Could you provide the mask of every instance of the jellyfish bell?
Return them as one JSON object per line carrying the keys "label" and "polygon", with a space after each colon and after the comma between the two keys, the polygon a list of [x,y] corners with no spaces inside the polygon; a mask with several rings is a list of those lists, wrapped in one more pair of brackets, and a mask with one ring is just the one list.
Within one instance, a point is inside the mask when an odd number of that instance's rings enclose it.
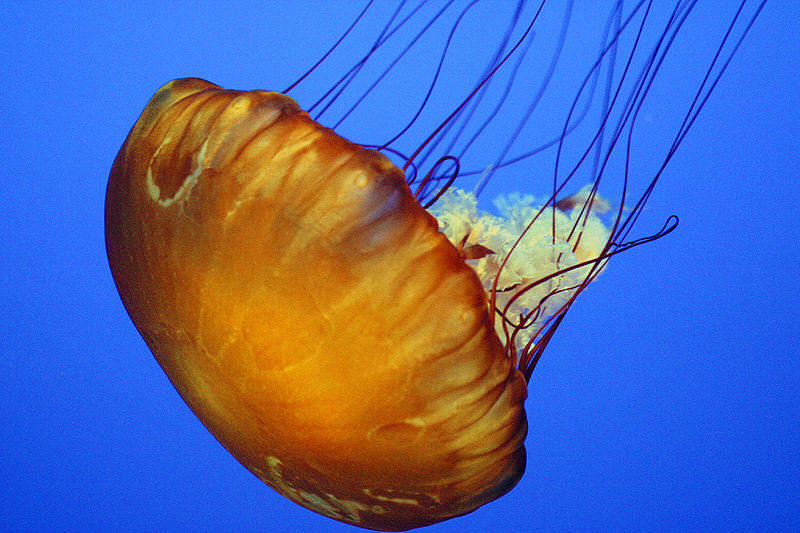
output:
{"label": "jellyfish bell", "polygon": [[[485,173],[473,192],[459,188],[458,157],[444,156],[424,171],[425,150],[445,138],[449,126],[462,118],[496,74],[528,41],[531,24],[521,37],[506,38],[488,69],[453,112],[398,168],[388,157],[391,142],[369,148],[350,141],[316,121],[291,98],[278,92],[229,90],[195,77],[171,81],[154,94],[124,142],[110,172],[105,209],[106,243],[112,275],[131,319],[178,392],[211,433],[251,472],[282,495],[325,516],[370,529],[406,530],[468,513],[512,489],[524,472],[527,380],[551,336],[577,296],[615,254],[668,232],[672,225],[648,238],[624,240],[646,200],[632,204],[599,195],[599,171],[590,187],[568,191],[568,179],[558,180],[544,202],[523,193],[498,198],[494,213],[478,207],[478,196],[494,170]],[[568,118],[553,147],[562,144],[573,122]],[[506,167],[514,157],[502,154],[492,168]],[[606,57],[614,47],[607,43],[599,57]],[[634,112],[638,99],[622,108]],[[522,17],[516,11],[510,29]]]}
{"label": "jellyfish bell", "polygon": [[227,91],[200,79],[172,81],[154,95],[116,158],[109,181],[106,216],[108,258],[121,296],[134,323],[182,397],[221,443],[251,471],[283,495],[312,510],[352,524],[388,530],[420,526],[465,513],[509,490],[524,472],[525,381],[492,328],[484,291],[475,273],[413,197],[401,171],[380,154],[354,145],[312,121],[291,99],[276,93]]}

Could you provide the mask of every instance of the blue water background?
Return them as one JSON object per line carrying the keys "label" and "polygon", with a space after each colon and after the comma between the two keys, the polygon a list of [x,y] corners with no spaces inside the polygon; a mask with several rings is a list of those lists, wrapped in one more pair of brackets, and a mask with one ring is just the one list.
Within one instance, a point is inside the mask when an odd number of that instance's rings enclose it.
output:
{"label": "blue water background", "polygon": [[[0,212],[0,530],[18,531],[357,531],[298,507],[266,487],[230,456],[189,411],[156,363],[123,310],[108,269],[103,242],[103,202],[108,170],[128,131],[151,94],[168,79],[197,75],[229,88],[284,88],[316,59],[358,13],[362,2],[202,2],[4,2],[0,8]],[[529,424],[527,474],[511,493],[469,515],[427,529],[432,532],[800,530],[800,312],[798,222],[800,166],[800,9],[797,3],[774,0],[768,5],[661,181],[637,234],[652,233],[673,212],[681,218],[679,229],[667,238],[619,257],[574,306],[535,372],[527,401]],[[698,9],[644,117],[636,166],[639,185],[672,140],[667,125],[679,117],[721,35],[734,2],[707,2]],[[431,73],[430,56],[399,67],[387,91],[339,130],[359,141],[381,141],[403,121]],[[460,47],[444,70],[447,83],[414,137],[418,141],[463,95],[463,81],[489,50],[488,36],[511,3],[491,1],[465,23]],[[548,177],[531,164],[497,175],[486,196],[513,189],[545,195]],[[291,94],[305,107],[356,54],[354,44]],[[572,93],[554,91],[547,102],[561,101],[535,115],[525,136],[532,140],[561,120]],[[596,51],[595,40],[575,40],[561,69],[578,75]],[[572,35],[579,36],[604,17],[608,8],[576,12]],[[484,141],[497,141],[514,126],[508,121]],[[553,2],[550,20],[558,21],[564,7]]]}

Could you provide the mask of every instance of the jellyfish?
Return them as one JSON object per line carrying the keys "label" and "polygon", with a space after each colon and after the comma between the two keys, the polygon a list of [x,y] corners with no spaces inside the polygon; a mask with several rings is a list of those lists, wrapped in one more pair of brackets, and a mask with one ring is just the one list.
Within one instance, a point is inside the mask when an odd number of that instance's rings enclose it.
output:
{"label": "jellyfish", "polygon": [[[534,367],[575,300],[617,254],[665,235],[676,226],[671,216],[660,230],[636,239],[630,234],[660,175],[761,9],[735,12],[673,143],[638,197],[631,198],[626,172],[616,198],[599,193],[609,155],[629,148],[637,119],[664,59],[697,2],[678,2],[647,50],[639,41],[649,21],[650,2],[639,1],[629,8],[613,3],[595,56],[556,135],[545,143],[511,152],[556,70],[573,3],[567,2],[547,72],[499,153],[478,170],[461,167],[466,153],[504,105],[535,39],[538,18],[548,5],[517,2],[484,69],[447,116],[409,152],[395,147],[424,109],[452,41],[446,39],[433,81],[401,131],[377,144],[345,139],[323,113],[346,93],[361,70],[421,8],[398,7],[365,53],[317,102],[304,109],[288,95],[318,64],[285,91],[228,90],[200,78],[177,79],[161,87],[146,105],[119,152],[110,172],[105,205],[106,246],[112,273],[126,311],[173,385],[195,414],[229,452],[263,482],[299,505],[331,518],[368,529],[396,531],[428,525],[468,513],[510,491],[525,472],[527,422],[524,403]],[[543,198],[525,192],[497,198],[493,212],[477,203],[498,172],[546,150],[556,151],[555,163],[569,167],[550,176]],[[578,163],[562,163],[561,154],[573,131],[586,120],[585,102],[599,102],[601,119],[590,142],[578,152]],[[451,23],[451,36],[478,1],[460,7]],[[577,169],[591,161],[588,185],[575,186]],[[421,27],[423,36],[454,3],[448,2]],[[629,66],[636,54],[645,56],[637,71]],[[364,95],[351,99],[352,110],[364,103]],[[398,48],[402,57],[417,40]],[[473,190],[461,187],[472,176]]]}

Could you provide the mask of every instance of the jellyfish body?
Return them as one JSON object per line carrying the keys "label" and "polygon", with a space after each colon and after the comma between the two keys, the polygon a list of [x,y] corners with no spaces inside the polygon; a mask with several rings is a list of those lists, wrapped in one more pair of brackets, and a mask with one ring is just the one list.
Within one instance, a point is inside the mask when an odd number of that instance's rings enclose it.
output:
{"label": "jellyfish body", "polygon": [[457,248],[438,229],[436,220],[414,199],[401,171],[382,155],[349,142],[310,119],[291,99],[278,93],[229,91],[197,78],[169,82],[153,96],[119,152],[111,171],[106,200],[106,243],[112,273],[127,312],[175,387],[204,425],[247,468],[275,490],[299,504],[337,520],[373,529],[402,530],[465,514],[510,490],[524,472],[526,421],[523,405],[527,384],[495,332],[488,311],[486,291]]}
{"label": "jellyfish body", "polygon": [[[567,1],[561,31],[541,84],[512,132],[503,131],[500,151],[488,166],[459,171],[459,163],[501,110],[533,37],[532,26],[545,3],[540,4],[523,36],[511,40],[526,2],[519,0],[490,62],[445,119],[410,157],[391,145],[413,126],[438,80],[438,69],[414,117],[380,149],[405,161],[402,171],[380,152],[349,141],[316,122],[341,96],[367,60],[407,21],[397,9],[367,53],[308,109],[317,108],[314,120],[287,96],[275,92],[226,90],[199,78],[169,82],[154,95],[129,134],[112,167],[106,198],[106,243],[111,270],[126,310],[172,383],[203,424],[247,468],[272,488],[304,507],[346,523],[379,530],[406,530],[467,513],[511,490],[525,470],[526,382],[547,343],[576,297],[615,254],[667,234],[676,226],[672,217],[651,237],[629,237],[658,179],[764,5],[761,0],[746,18],[737,9],[719,46],[730,51],[714,55],[667,152],[653,163],[654,172],[632,193],[628,165],[640,113],[664,59],[696,1],[676,2],[650,48],[640,44],[653,2],[637,1],[628,13],[614,1],[597,52],[553,136],[516,154],[510,150],[539,102],[560,57],[573,3]],[[552,148],[556,152],[551,180],[540,203],[502,201],[498,206],[508,220],[478,210],[476,198],[495,173]],[[569,159],[565,145],[598,101],[599,123]],[[600,181],[613,165],[615,153],[624,164],[610,203],[599,195]],[[479,177],[474,194],[444,189],[465,175]],[[591,163],[590,185],[575,193],[573,175]],[[507,79],[493,100],[485,95],[502,66]],[[376,81],[333,124],[337,128],[375,87]],[[469,2],[452,25],[451,38],[464,16],[477,2]],[[481,101],[490,105],[485,119],[477,124]]]}

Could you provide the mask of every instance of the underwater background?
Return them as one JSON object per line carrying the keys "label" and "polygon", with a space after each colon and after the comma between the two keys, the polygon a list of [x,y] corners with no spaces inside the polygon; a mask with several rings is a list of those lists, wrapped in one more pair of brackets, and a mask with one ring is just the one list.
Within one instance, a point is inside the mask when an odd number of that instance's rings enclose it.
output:
{"label": "underwater background", "polygon": [[[263,485],[220,446],[182,402],[129,320],[114,287],[104,251],[103,204],[108,172],[122,142],[152,93],[170,79],[196,75],[228,88],[283,90],[313,64],[361,11],[364,2],[19,2],[0,5],[0,126],[0,529],[4,531],[354,531],[358,530],[303,509]],[[469,515],[426,528],[430,532],[663,530],[706,531],[800,530],[800,246],[797,231],[800,208],[800,4],[774,0],[767,4],[664,174],[635,231],[638,237],[656,232],[672,213],[681,218],[677,230],[665,238],[616,257],[573,307],[533,374],[526,405],[529,423],[527,472],[515,490]],[[641,186],[657,168],[739,2],[709,1],[697,5],[644,109],[631,181]],[[443,68],[441,85],[402,147],[408,154],[466,95],[465,88],[481,73],[514,3],[488,0],[464,19]],[[453,10],[429,34],[439,39],[394,68],[384,88],[335,130],[356,141],[382,143],[412,116],[436,66],[442,40],[459,10]],[[575,8],[559,73],[511,154],[557,130],[597,49],[593,29],[608,16],[609,2]],[[349,40],[290,95],[306,108],[355,60],[392,8],[380,1]],[[490,164],[515,124],[512,120],[550,56],[538,57],[536,40],[515,87],[515,95],[463,164]],[[512,190],[546,197],[553,158],[545,156],[497,172],[481,199],[490,210],[491,196]],[[536,39],[552,43],[564,11],[564,2],[549,2]],[[320,122],[332,126],[338,115],[333,111]]]}

